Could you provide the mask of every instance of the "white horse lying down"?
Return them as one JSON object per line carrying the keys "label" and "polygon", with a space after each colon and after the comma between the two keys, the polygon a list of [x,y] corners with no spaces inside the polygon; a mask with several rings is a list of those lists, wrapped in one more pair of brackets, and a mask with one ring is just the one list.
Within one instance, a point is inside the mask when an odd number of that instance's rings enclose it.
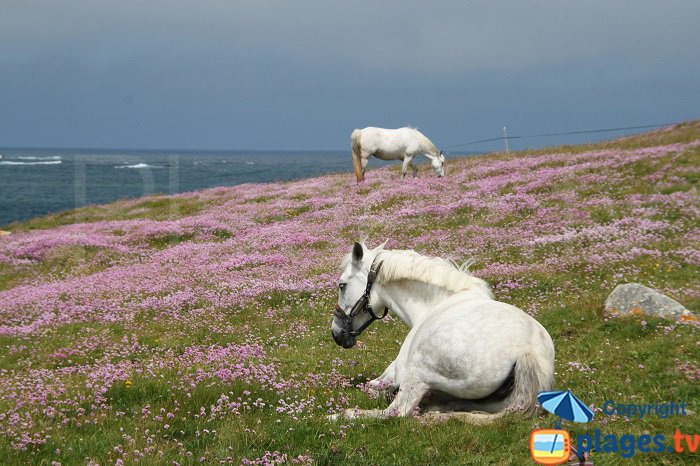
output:
{"label": "white horse lying down", "polygon": [[355,172],[358,182],[364,181],[365,170],[369,157],[374,156],[383,160],[403,160],[402,171],[402,178],[404,178],[409,166],[413,169],[414,178],[417,175],[417,168],[413,163],[413,159],[416,155],[421,154],[430,159],[433,169],[438,177],[444,177],[444,164],[445,158],[442,152],[424,135],[414,128],[407,127],[396,129],[388,129],[373,127],[369,127],[362,129],[355,129],[352,134],[351,139],[352,158]]}
{"label": "white horse lying down", "polygon": [[389,309],[411,328],[396,358],[378,378],[369,383],[376,390],[398,390],[398,394],[386,410],[347,411],[344,416],[406,416],[418,408],[421,401],[428,392],[442,401],[442,405],[427,407],[426,412],[445,410],[452,411],[451,415],[476,423],[488,422],[510,411],[518,411],[529,414],[535,410],[537,393],[553,389],[555,349],[550,335],[536,320],[516,307],[494,300],[487,283],[445,260],[423,256],[413,251],[384,250],[383,245],[371,251],[363,243],[355,243],[351,253],[342,261],[342,273],[339,283],[339,296],[331,331],[335,343],[346,348],[353,347],[359,334],[375,320],[383,318]]}

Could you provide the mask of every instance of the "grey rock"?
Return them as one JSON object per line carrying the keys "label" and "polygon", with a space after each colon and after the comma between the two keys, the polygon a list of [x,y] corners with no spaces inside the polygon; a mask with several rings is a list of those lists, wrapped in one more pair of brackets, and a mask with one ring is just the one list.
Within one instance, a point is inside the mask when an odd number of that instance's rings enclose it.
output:
{"label": "grey rock", "polygon": [[605,310],[608,314],[621,316],[628,315],[649,315],[677,321],[697,321],[695,315],[678,302],[652,289],[637,283],[619,284],[605,301]]}

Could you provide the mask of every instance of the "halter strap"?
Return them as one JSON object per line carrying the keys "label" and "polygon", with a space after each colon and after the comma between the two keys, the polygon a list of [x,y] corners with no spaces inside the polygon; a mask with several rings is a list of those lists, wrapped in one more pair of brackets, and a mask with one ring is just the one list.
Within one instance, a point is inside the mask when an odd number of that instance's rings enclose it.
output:
{"label": "halter strap", "polygon": [[[368,274],[367,283],[365,291],[352,308],[349,314],[346,314],[340,306],[336,305],[333,315],[343,320],[347,329],[349,334],[353,336],[359,336],[373,321],[383,319],[388,313],[388,308],[385,307],[383,315],[379,317],[375,314],[370,304],[370,299],[372,287],[382,266],[383,261],[376,263],[376,257],[371,266]],[[352,324],[353,318],[363,311],[368,312],[371,318],[356,330],[352,331]]]}

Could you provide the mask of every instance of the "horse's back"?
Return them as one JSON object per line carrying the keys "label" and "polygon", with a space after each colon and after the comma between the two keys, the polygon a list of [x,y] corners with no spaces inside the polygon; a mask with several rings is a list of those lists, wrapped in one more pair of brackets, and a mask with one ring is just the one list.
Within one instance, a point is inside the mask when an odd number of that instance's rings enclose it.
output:
{"label": "horse's back", "polygon": [[395,139],[400,139],[407,140],[415,138],[419,135],[427,139],[422,133],[416,129],[411,127],[391,128],[369,127],[361,129],[363,138],[365,137],[370,138],[374,137],[378,138]]}
{"label": "horse's back", "polygon": [[530,354],[548,371],[553,371],[554,347],[548,332],[534,319],[519,309],[506,303],[485,299],[476,299],[438,308],[419,324],[403,366],[419,373],[426,374],[432,387],[455,396],[474,399],[489,395],[510,373],[523,355]]}
{"label": "horse's back", "polygon": [[361,140],[363,151],[381,158],[389,160],[396,159],[401,159],[408,153],[416,153],[428,150],[433,145],[427,137],[414,128],[406,127],[390,129],[375,127],[366,127],[361,130]]}
{"label": "horse's back", "polygon": [[544,358],[554,360],[554,348],[550,335],[539,322],[518,308],[509,304],[487,299],[459,301],[446,306],[440,306],[422,322],[416,334],[413,347],[418,350],[454,355],[454,353],[468,352],[478,358],[489,358],[495,353],[504,358],[513,358],[523,352],[534,351]]}

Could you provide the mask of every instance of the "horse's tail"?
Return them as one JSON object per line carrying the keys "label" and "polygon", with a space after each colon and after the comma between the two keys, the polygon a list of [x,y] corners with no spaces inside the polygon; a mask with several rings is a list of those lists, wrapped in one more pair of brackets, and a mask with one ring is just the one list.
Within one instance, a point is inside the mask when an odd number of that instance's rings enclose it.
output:
{"label": "horse's tail", "polygon": [[521,356],[516,362],[514,372],[513,389],[505,401],[504,407],[506,411],[518,411],[526,414],[530,414],[534,413],[537,403],[537,396],[539,392],[552,390],[554,385],[554,369],[552,361],[541,355],[536,355],[531,352],[527,352]]}
{"label": "horse's tail", "polygon": [[361,145],[361,129],[356,129],[352,132],[351,141],[352,158],[354,169],[354,171],[357,178],[357,182],[360,182],[364,180],[361,156],[362,158]]}
{"label": "horse's tail", "polygon": [[456,400],[445,405],[438,404],[428,407],[423,415],[427,419],[439,420],[458,419],[471,424],[489,424],[512,412],[517,412],[528,415],[534,413],[537,403],[537,396],[539,392],[552,390],[554,383],[554,371],[553,360],[542,355],[538,355],[528,352],[518,358],[508,378],[498,391],[507,390],[507,395],[498,411],[494,412],[488,406],[490,402],[483,403],[479,400]]}

